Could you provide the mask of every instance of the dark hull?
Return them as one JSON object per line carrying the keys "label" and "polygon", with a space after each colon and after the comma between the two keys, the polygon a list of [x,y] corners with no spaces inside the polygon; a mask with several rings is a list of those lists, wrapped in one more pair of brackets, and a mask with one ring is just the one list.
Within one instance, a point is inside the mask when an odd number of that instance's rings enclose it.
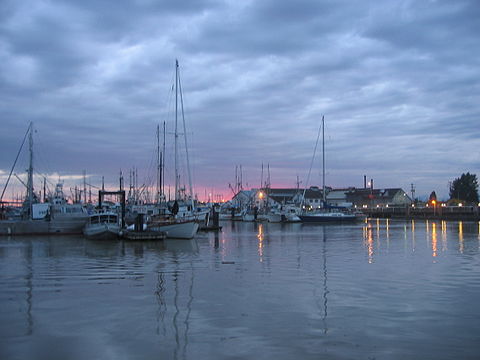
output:
{"label": "dark hull", "polygon": [[81,234],[84,226],[87,220],[87,216],[83,218],[68,219],[61,219],[57,220],[53,219],[49,221],[45,220],[4,220],[0,221],[0,235],[39,235],[62,234]]}
{"label": "dark hull", "polygon": [[331,215],[320,216],[318,215],[299,215],[299,217],[302,222],[309,223],[324,223],[337,222],[335,223],[342,222],[355,222],[356,220],[356,216],[354,215],[337,215],[339,216]]}

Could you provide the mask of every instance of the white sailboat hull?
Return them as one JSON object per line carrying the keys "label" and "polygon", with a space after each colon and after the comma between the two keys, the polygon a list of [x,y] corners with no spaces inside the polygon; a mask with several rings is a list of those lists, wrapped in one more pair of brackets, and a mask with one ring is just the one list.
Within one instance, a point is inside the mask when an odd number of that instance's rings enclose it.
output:
{"label": "white sailboat hull", "polygon": [[182,239],[190,239],[194,237],[198,230],[199,226],[198,222],[192,221],[186,222],[181,222],[161,224],[155,224],[154,226],[150,226],[149,229],[155,231],[165,232],[167,238]]}

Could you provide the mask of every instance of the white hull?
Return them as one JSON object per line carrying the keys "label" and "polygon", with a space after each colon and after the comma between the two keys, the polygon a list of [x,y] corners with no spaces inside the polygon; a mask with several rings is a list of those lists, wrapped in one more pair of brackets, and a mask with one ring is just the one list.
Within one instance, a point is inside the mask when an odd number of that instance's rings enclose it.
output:
{"label": "white hull", "polygon": [[199,226],[198,222],[192,221],[187,222],[182,222],[162,224],[156,224],[149,227],[150,230],[157,231],[165,232],[167,237],[167,238],[184,239],[190,239],[194,237],[198,230]]}
{"label": "white hull", "polygon": [[289,222],[301,222],[301,221],[300,217],[294,214],[288,214],[286,215],[285,216],[286,220],[284,221]]}
{"label": "white hull", "polygon": [[115,239],[118,237],[120,230],[120,226],[116,224],[108,224],[106,223],[104,224],[86,225],[83,231],[85,237],[90,239],[101,240],[106,240]]}
{"label": "white hull", "polygon": [[265,215],[268,222],[277,223],[282,222],[282,215],[280,214],[275,214],[272,213]]}

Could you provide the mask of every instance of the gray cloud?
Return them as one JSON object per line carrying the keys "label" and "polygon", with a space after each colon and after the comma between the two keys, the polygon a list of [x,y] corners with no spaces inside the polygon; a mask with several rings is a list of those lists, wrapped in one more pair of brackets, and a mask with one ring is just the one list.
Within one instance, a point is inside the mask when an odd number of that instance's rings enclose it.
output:
{"label": "gray cloud", "polygon": [[[414,181],[420,194],[433,191],[446,196],[448,181],[467,171],[479,173],[479,55],[479,6],[476,1],[412,1],[392,2],[308,1],[145,1],[125,1],[121,6],[111,1],[3,1],[0,5],[0,114],[4,130],[0,134],[1,154],[0,169],[8,172],[29,121],[34,121],[37,129],[38,147],[49,166],[41,171],[70,175],[81,174],[83,169],[116,185],[119,170],[137,166],[146,178],[151,167],[156,125],[168,119],[167,128],[172,131],[172,86],[175,58],[179,58],[195,179],[200,195],[205,187],[228,195],[227,183],[234,181],[234,166],[242,163],[246,179],[254,186],[259,185],[261,163],[270,163],[273,185],[294,186],[297,175],[305,179],[322,113],[327,118],[327,181],[334,186],[361,185],[363,174],[374,177],[378,186],[407,187]],[[169,139],[169,158],[173,150]]]}

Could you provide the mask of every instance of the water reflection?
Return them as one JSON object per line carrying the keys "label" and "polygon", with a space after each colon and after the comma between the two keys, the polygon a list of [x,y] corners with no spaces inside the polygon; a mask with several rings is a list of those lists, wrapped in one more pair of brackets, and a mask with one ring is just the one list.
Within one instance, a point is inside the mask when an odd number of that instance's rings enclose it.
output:
{"label": "water reflection", "polygon": [[[0,358],[62,358],[223,359],[249,359],[257,357],[272,359],[362,359],[387,357],[392,359],[413,358],[453,358],[459,348],[464,358],[474,359],[478,352],[479,323],[475,315],[475,299],[479,292],[479,245],[480,222],[464,222],[373,220],[360,224],[317,226],[297,226],[270,224],[237,224],[234,233],[226,225],[222,233],[201,235],[192,241],[169,241],[159,244],[123,242],[101,243],[72,238],[21,240],[0,240]],[[65,356],[48,356],[50,349],[42,345],[43,353],[25,350],[27,343],[45,344],[44,336],[64,351]],[[219,260],[224,249],[236,266],[223,265]],[[459,238],[463,241],[463,255],[459,255]],[[438,318],[442,318],[442,327],[438,327]]]}
{"label": "water reflection", "polygon": [[431,245],[432,243],[432,257],[437,257],[437,237],[436,226],[436,222],[432,223],[432,234],[431,239],[432,237]]}
{"label": "water reflection", "polygon": [[327,334],[328,330],[327,321],[328,310],[327,312],[328,306],[328,300],[327,296],[329,291],[328,292],[327,281],[327,252],[326,250],[327,240],[325,231],[325,227],[323,227],[323,249],[322,253],[323,257],[323,298],[324,301],[323,306],[324,310],[323,317],[324,330],[324,334]]}
{"label": "water reflection", "polygon": [[[173,264],[173,269],[166,269],[160,266],[156,269],[158,273],[155,294],[158,306],[157,311],[157,335],[161,336],[166,339],[174,338],[172,359],[186,359],[188,350],[192,306],[194,299],[193,291],[195,274],[193,263],[193,258],[188,254],[195,254],[198,250],[198,245],[195,239],[189,240],[177,240],[173,239],[165,243],[166,249],[172,254],[171,264]],[[173,306],[172,311],[169,315],[167,304],[170,298]],[[182,268],[182,264],[188,267],[188,269]],[[185,262],[186,255],[189,260]],[[174,331],[171,334],[169,330]],[[169,286],[169,279],[171,283]]]}
{"label": "water reflection", "polygon": [[[430,256],[437,261],[441,254],[448,251],[448,243],[454,241],[458,244],[457,251],[462,254],[469,248],[470,243],[465,239],[470,239],[472,235],[479,240],[478,249],[480,249],[480,223],[462,222],[448,222],[444,220],[438,221],[426,220],[422,221],[416,220],[410,220],[406,223],[401,220],[381,219],[373,219],[362,225],[363,244],[367,254],[368,263],[373,263],[375,259],[375,255],[384,252],[388,253],[393,245],[392,241],[399,235],[397,228],[403,228],[402,235],[405,253],[407,253],[411,245],[411,252],[423,251],[426,248],[422,245],[419,249],[416,239],[418,238],[417,232],[423,237],[425,234],[425,243],[430,252]],[[382,249],[381,244],[386,243],[386,250]],[[391,234],[395,234],[394,238]]]}
{"label": "water reflection", "polygon": [[27,328],[26,335],[29,336],[33,334],[33,318],[32,314],[33,294],[33,248],[32,243],[30,240],[25,253],[27,269],[27,273],[25,278],[27,283],[26,284],[26,298],[27,308],[26,312]]}
{"label": "water reflection", "polygon": [[390,219],[387,218],[386,221],[386,233],[387,247],[388,247],[390,236]]}
{"label": "water reflection", "polygon": [[195,238],[193,239],[165,239],[164,242],[165,249],[172,252],[180,252],[193,253],[198,252],[199,248],[196,240]]}
{"label": "water reflection", "polygon": [[447,222],[444,220],[442,220],[441,223],[442,245],[442,250],[443,252],[447,251]]}
{"label": "water reflection", "polygon": [[214,248],[218,250],[219,246],[219,231],[215,231],[214,234]]}
{"label": "water reflection", "polygon": [[415,238],[415,221],[413,220],[411,220],[411,227],[412,243],[412,250],[414,253],[416,245]]}
{"label": "water reflection", "polygon": [[459,248],[459,252],[463,254],[464,250],[464,244],[463,227],[463,222],[461,221],[459,221],[458,226],[458,230]]}
{"label": "water reflection", "polygon": [[257,234],[258,244],[258,253],[260,260],[260,262],[263,262],[263,258],[264,238],[264,226],[261,222],[259,225],[258,223],[258,230]]}

